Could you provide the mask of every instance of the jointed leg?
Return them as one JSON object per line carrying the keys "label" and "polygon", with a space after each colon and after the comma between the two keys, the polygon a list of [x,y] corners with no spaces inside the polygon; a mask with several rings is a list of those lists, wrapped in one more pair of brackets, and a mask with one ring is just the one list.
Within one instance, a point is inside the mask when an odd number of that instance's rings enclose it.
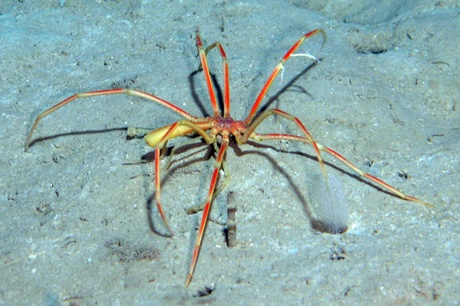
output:
{"label": "jointed leg", "polygon": [[[149,145],[155,148],[155,198],[158,210],[164,223],[171,235],[173,235],[173,233],[166,218],[161,202],[161,177],[160,160],[163,154],[161,154],[161,150],[165,151],[168,140],[179,136],[183,136],[191,133],[192,132],[197,132],[209,144],[214,142],[215,137],[208,135],[202,128],[198,126],[199,122],[196,124],[186,120],[182,120],[148,133],[144,138]],[[176,135],[177,131],[185,131]]]}
{"label": "jointed leg", "polygon": [[272,115],[278,115],[287,119],[295,123],[302,132],[306,141],[311,144],[314,150],[319,163],[320,163],[321,169],[324,176],[327,180],[327,173],[324,166],[324,162],[319,149],[316,142],[306,128],[298,118],[283,111],[275,108],[267,110],[259,116],[249,125],[246,131],[241,139],[236,139],[240,143],[245,143],[250,138],[257,140],[261,140],[259,135],[254,133],[255,129],[267,118]]}
{"label": "jointed leg", "polygon": [[271,85],[274,80],[278,74],[283,68],[285,63],[293,54],[300,46],[303,43],[309,38],[319,33],[323,35],[324,39],[323,45],[326,38],[325,32],[321,29],[316,29],[303,35],[287,52],[276,66],[269,77],[255,101],[246,119],[245,118],[245,122],[248,126],[250,124],[258,109],[260,104]]}
{"label": "jointed leg", "polygon": [[[214,191],[213,197],[211,200],[211,202],[225,189],[230,182],[231,178],[231,176],[228,167],[226,167],[225,161],[222,161],[222,168],[224,172],[225,177],[223,181],[220,184],[218,189]],[[204,204],[196,205],[185,210],[189,214],[194,214],[198,212],[203,210],[205,206],[205,202]]]}
{"label": "jointed leg", "polygon": [[203,211],[200,225],[193,252],[191,263],[186,281],[185,282],[185,286],[188,286],[193,276],[193,274],[196,264],[201,246],[202,240],[206,226],[210,210],[214,192],[216,186],[219,173],[229,141],[228,137],[224,137],[221,144],[217,157],[210,184],[206,201]]}
{"label": "jointed leg", "polygon": [[[230,116],[230,98],[229,75],[229,66],[227,57],[223,47],[221,43],[219,42],[214,42],[214,43],[210,45],[206,48],[204,52],[205,56],[214,48],[218,48],[220,54],[222,58],[223,79],[224,81],[224,110],[223,117],[226,118]],[[201,63],[199,69],[203,67]],[[208,86],[211,84],[207,84]]]}
{"label": "jointed leg", "polygon": [[217,102],[217,100],[213,84],[211,78],[207,61],[206,54],[205,50],[204,50],[202,42],[198,32],[197,31],[196,38],[196,44],[198,49],[199,55],[201,62],[201,67],[202,67],[205,78],[209,96],[210,97],[210,101],[214,112],[213,117],[217,117],[221,115]]}
{"label": "jointed leg", "polygon": [[399,197],[404,200],[417,203],[429,207],[433,207],[433,205],[412,196],[407,195],[390,185],[384,181],[370,174],[363,171],[356,166],[341,155],[335,151],[318,143],[318,147],[323,151],[328,153],[336,158],[353,170],[361,176],[366,178],[376,183]]}
{"label": "jointed leg", "polygon": [[[363,171],[337,152],[315,141],[308,131],[298,118],[283,111],[278,109],[269,109],[263,113],[252,122],[241,139],[236,139],[240,143],[245,143],[249,137],[250,138],[258,141],[267,140],[290,140],[297,141],[309,144],[313,147],[314,150],[321,167],[322,172],[327,182],[327,174],[321,152],[325,152],[333,156],[361,176],[366,178],[394,194],[402,199],[424,205],[432,208],[432,205],[414,197],[407,195],[380,179],[370,174]],[[304,135],[305,136],[300,136],[288,134],[258,134],[253,131],[266,119],[272,115],[278,115],[293,122],[297,125]]]}
{"label": "jointed leg", "polygon": [[162,148],[158,147],[155,150],[155,168],[154,166],[155,172],[155,199],[158,211],[166,227],[171,235],[173,235],[173,233],[168,221],[167,221],[163,208],[161,204],[161,185],[160,154],[161,149]]}
{"label": "jointed leg", "polygon": [[[314,141],[315,146],[321,151],[328,153],[336,158],[359,175],[375,183],[402,199],[408,201],[420,204],[429,207],[433,207],[433,205],[417,198],[407,195],[384,181],[370,174],[365,172],[359,168],[340,154],[335,151],[334,150]],[[259,134],[253,133],[251,138],[259,141],[268,140],[289,140],[301,142],[313,145],[310,139],[306,137],[288,134]],[[323,170],[324,175],[325,170]]]}
{"label": "jointed leg", "polygon": [[75,100],[82,98],[92,97],[104,95],[126,94],[130,95],[135,96],[149,100],[164,106],[168,108],[182,116],[188,120],[193,121],[197,119],[184,110],[167,101],[148,93],[137,90],[128,89],[122,88],[117,88],[115,89],[93,91],[75,94],[69,97],[50,108],[46,110],[37,116],[31,129],[28,136],[25,146],[25,151],[29,148],[32,139],[33,133],[41,119],[52,113],[58,109]]}

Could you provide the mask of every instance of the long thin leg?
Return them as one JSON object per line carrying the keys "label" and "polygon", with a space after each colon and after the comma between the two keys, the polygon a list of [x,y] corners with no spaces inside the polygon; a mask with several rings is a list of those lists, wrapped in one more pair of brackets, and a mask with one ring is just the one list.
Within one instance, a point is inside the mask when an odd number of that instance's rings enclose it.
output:
{"label": "long thin leg", "polygon": [[[355,165],[343,156],[332,149],[321,144],[317,142],[314,142],[315,145],[320,151],[328,153],[336,158],[359,175],[375,183],[402,199],[408,201],[416,203],[423,205],[427,207],[433,207],[433,205],[429,203],[419,199],[412,196],[407,195],[384,181],[362,170]],[[252,138],[259,141],[268,140],[289,140],[301,142],[313,145],[310,139],[306,137],[288,134],[259,134],[253,133],[251,137]]]}
{"label": "long thin leg", "polygon": [[245,122],[248,126],[250,124],[260,105],[260,104],[271,85],[274,80],[278,74],[283,68],[285,63],[293,54],[300,46],[303,43],[309,38],[319,33],[323,35],[324,39],[323,45],[326,38],[325,32],[321,29],[316,29],[303,35],[287,52],[276,66],[269,77],[256,99],[246,119],[245,118]]}
{"label": "long thin leg", "polygon": [[154,102],[164,106],[184,117],[188,120],[193,121],[197,119],[184,110],[167,101],[148,93],[137,90],[118,88],[114,89],[93,91],[75,94],[69,97],[48,109],[43,112],[37,116],[31,129],[28,136],[25,146],[26,152],[30,145],[33,134],[37,126],[41,119],[52,113],[58,109],[75,100],[82,98],[92,97],[104,95],[126,94],[146,99]]}
{"label": "long thin leg", "polygon": [[167,143],[169,135],[176,129],[180,122],[176,122],[170,126],[166,133],[165,132],[158,143],[155,147],[155,159],[154,163],[155,179],[155,200],[157,208],[164,223],[171,236],[173,236],[172,230],[166,217],[161,203],[161,170],[160,166],[161,152],[162,149],[166,148]]}
{"label": "long thin leg", "polygon": [[250,137],[257,140],[256,135],[254,131],[262,122],[270,116],[274,115],[278,115],[287,119],[295,123],[305,136],[304,136],[307,141],[311,144],[314,150],[321,167],[324,176],[327,180],[327,173],[324,166],[324,162],[319,149],[316,142],[306,128],[298,118],[283,111],[275,108],[276,109],[270,109],[266,111],[256,118],[248,127],[242,138],[238,140],[245,144],[246,140]]}
{"label": "long thin leg", "polygon": [[188,286],[193,276],[201,245],[202,240],[206,226],[210,210],[214,192],[216,186],[219,173],[229,141],[228,136],[223,137],[221,145],[217,156],[215,165],[210,184],[206,201],[203,211],[198,233],[195,244],[190,267],[188,275],[185,282],[185,286]]}
{"label": "long thin leg", "polygon": [[[166,148],[167,141],[173,138],[187,134],[188,134],[194,131],[201,135],[205,141],[209,144],[215,141],[215,137],[209,135],[202,129],[197,125],[191,122],[185,120],[181,120],[169,125],[151,132],[145,136],[146,142],[151,146],[155,148],[155,199],[158,210],[164,223],[171,235],[174,235],[164,213],[164,211],[161,202],[161,171],[160,164],[161,154],[161,150]],[[175,135],[176,131],[181,129],[186,126],[187,133],[183,133],[179,135]],[[155,146],[149,141],[148,136],[158,140],[154,140]],[[163,131],[164,128],[167,128],[167,131]]]}
{"label": "long thin leg", "polygon": [[213,84],[211,78],[208,65],[207,62],[206,53],[203,47],[203,45],[199,34],[197,31],[196,38],[196,44],[198,49],[199,55],[201,62],[201,67],[202,67],[205,78],[209,96],[210,100],[214,113],[213,117],[217,117],[221,115],[218,105],[216,96]]}
{"label": "long thin leg", "polygon": [[155,199],[158,211],[167,229],[171,235],[172,237],[173,233],[172,230],[166,217],[161,203],[161,185],[160,154],[161,149],[162,148],[158,147],[155,150],[155,167],[154,165],[155,173]]}
{"label": "long thin leg", "polygon": [[206,55],[213,49],[217,47],[222,58],[223,80],[224,78],[224,112],[223,117],[226,118],[230,116],[230,98],[229,75],[229,66],[227,57],[222,44],[218,41],[206,47],[205,51],[205,55]]}

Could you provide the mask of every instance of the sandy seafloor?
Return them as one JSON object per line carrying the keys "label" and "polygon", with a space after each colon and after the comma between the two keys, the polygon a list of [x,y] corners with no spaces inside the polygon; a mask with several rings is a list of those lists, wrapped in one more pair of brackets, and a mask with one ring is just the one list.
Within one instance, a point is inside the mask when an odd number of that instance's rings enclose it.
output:
{"label": "sandy seafloor", "polygon": [[[1,171],[0,184],[0,305],[187,305],[312,304],[383,305],[460,304],[459,182],[460,178],[460,84],[459,80],[460,12],[458,1],[276,1],[112,1],[23,1],[3,0],[0,4]],[[319,142],[335,149],[361,167],[407,193],[434,204],[434,210],[401,200],[359,179],[347,168],[327,155],[327,170],[342,181],[349,211],[348,232],[338,236],[315,231],[309,222],[316,209],[309,199],[313,191],[309,182],[320,170],[310,147],[285,141],[243,146],[244,155],[229,150],[226,162],[232,176],[229,186],[216,199],[209,224],[193,280],[187,289],[184,284],[200,214],[186,215],[185,208],[200,204],[206,196],[213,159],[204,160],[205,152],[194,149],[177,155],[163,186],[164,205],[175,235],[172,239],[155,234],[149,223],[148,199],[153,195],[152,164],[122,165],[152,151],[142,140],[125,140],[127,126],[156,128],[180,119],[167,109],[123,95],[82,100],[74,102],[40,122],[34,138],[38,139],[26,154],[23,147],[34,118],[45,109],[76,92],[124,86],[148,91],[172,102],[197,116],[204,115],[197,101],[211,111],[202,73],[193,74],[199,65],[194,38],[197,25],[206,45],[218,40],[224,44],[230,64],[233,118],[243,119],[276,62],[303,33],[319,27],[327,31],[327,42],[321,50],[321,37],[312,38],[300,49],[321,58],[321,63],[303,72],[310,63],[304,58],[294,58],[287,63],[282,84],[277,78],[267,98],[283,91],[272,105],[298,116]],[[227,249],[223,234],[227,191],[236,193],[238,246]],[[274,117],[261,126],[259,132],[298,132],[294,126]],[[222,87],[221,62],[217,52],[210,53],[210,66]],[[155,210],[151,211],[153,222],[163,231]],[[295,78],[294,83],[286,89],[282,88]]]}

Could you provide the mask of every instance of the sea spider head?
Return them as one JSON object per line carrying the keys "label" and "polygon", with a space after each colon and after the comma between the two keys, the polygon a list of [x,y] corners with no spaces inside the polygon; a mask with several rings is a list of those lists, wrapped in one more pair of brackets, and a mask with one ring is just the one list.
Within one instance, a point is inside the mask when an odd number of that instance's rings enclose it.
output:
{"label": "sea spider head", "polygon": [[213,133],[216,135],[224,136],[225,135],[232,135],[236,138],[241,138],[245,131],[246,131],[247,127],[246,123],[243,121],[236,121],[231,117],[229,116],[224,118],[219,116],[214,118],[215,124],[213,128]]}

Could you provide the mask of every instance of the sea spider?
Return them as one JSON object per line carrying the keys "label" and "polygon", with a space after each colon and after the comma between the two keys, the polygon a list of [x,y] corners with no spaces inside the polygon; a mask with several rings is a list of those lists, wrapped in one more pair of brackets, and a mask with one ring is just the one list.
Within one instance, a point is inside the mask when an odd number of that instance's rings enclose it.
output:
{"label": "sea spider", "polygon": [[[323,35],[324,42],[326,37],[323,29],[316,29],[303,35],[287,52],[276,66],[262,88],[251,108],[247,117],[243,120],[234,120],[230,115],[229,67],[227,57],[221,42],[216,42],[204,49],[199,33],[196,34],[196,42],[203,71],[213,112],[212,116],[202,118],[193,116],[184,110],[167,101],[148,93],[133,89],[119,88],[86,92],[73,95],[48,109],[37,116],[30,131],[25,145],[27,149],[31,144],[33,134],[40,120],[65,105],[76,99],[104,95],[126,94],[143,98],[159,104],[181,115],[184,119],[149,132],[144,137],[147,144],[155,150],[154,157],[155,179],[155,200],[159,213],[172,236],[172,232],[165,215],[161,202],[160,189],[161,175],[160,164],[161,153],[166,151],[168,141],[177,137],[190,135],[196,133],[209,145],[213,145],[217,151],[217,155],[205,203],[202,208],[203,212],[185,285],[188,286],[193,276],[213,199],[216,193],[215,189],[219,175],[219,171],[223,165],[224,156],[230,142],[233,138],[238,145],[243,145],[250,139],[255,141],[274,140],[286,140],[299,142],[312,146],[323,175],[327,183],[327,174],[321,152],[326,152],[334,157],[361,176],[366,178],[404,200],[421,204],[427,206],[431,206],[429,203],[405,194],[382,180],[360,169],[337,152],[315,141],[309,132],[298,118],[277,108],[268,109],[258,114],[258,109],[268,90],[288,59],[294,56],[303,56],[318,62],[316,58],[306,53],[300,54],[293,53],[309,38],[318,34]],[[208,66],[207,59],[208,52],[215,48],[219,51],[223,64],[223,112],[220,108]],[[264,120],[273,115],[281,117],[296,124],[301,135],[285,133],[275,133],[261,134],[254,131]]]}

